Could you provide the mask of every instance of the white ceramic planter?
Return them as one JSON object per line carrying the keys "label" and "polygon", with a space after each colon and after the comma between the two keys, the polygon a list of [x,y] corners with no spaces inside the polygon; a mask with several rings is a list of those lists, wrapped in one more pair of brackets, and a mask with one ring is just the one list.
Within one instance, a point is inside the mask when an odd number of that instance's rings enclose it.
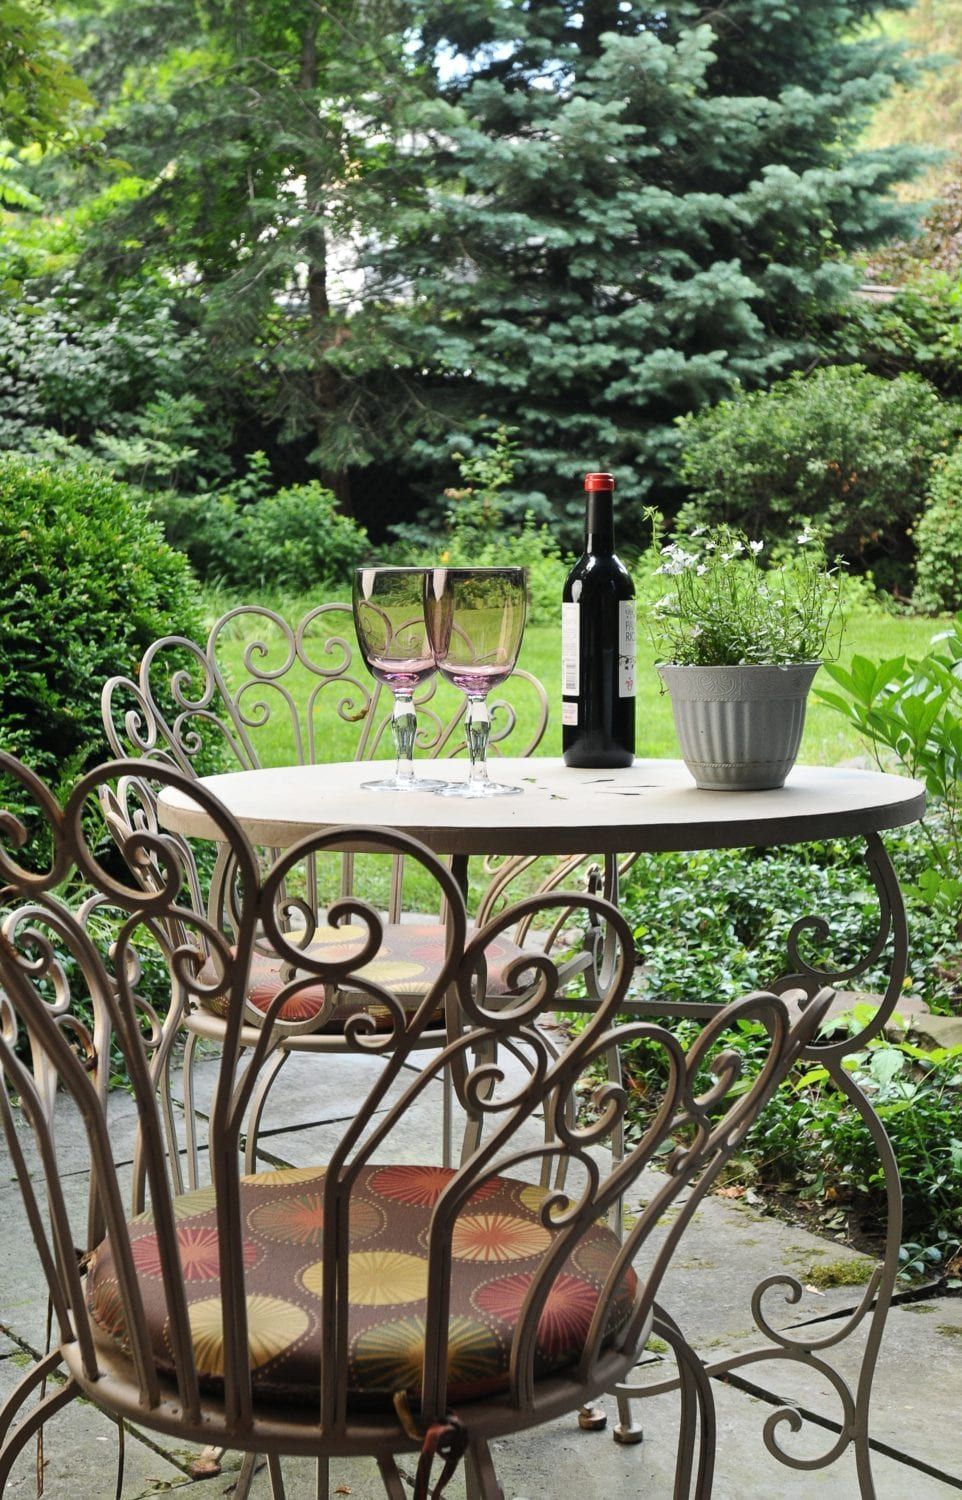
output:
{"label": "white ceramic planter", "polygon": [[659,669],[671,697],[675,725],[682,756],[698,787],[714,790],[757,790],[781,787],[798,755],[809,688],[820,663],[812,662],[784,666],[756,665],[706,667],[662,665]]}

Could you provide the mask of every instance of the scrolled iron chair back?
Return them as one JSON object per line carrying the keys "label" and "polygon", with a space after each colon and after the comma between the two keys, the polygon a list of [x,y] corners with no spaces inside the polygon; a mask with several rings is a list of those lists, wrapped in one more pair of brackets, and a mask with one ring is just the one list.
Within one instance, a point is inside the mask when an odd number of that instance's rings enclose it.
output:
{"label": "scrolled iron chair back", "polygon": [[[363,1331],[378,1393],[415,1408],[420,1429],[448,1421],[453,1390],[471,1452],[485,1451],[486,1434],[515,1431],[572,1409],[625,1377],[648,1333],[660,1280],[697,1203],[740,1143],[762,1104],[809,1040],[830,996],[817,997],[793,1028],[782,1000],[763,993],[722,1008],[688,1052],[656,1022],[617,1020],[633,971],[632,931],[614,907],[592,895],[557,892],[530,898],[470,934],[460,891],[446,868],[414,840],[379,829],[336,830],[304,841],[262,870],[245,834],[212,796],[173,768],[118,762],[83,777],[61,811],[42,783],[3,755],[0,766],[30,793],[48,828],[51,854],[39,873],[16,856],[27,842],[26,828],[8,815],[0,817],[0,872],[6,916],[0,931],[0,1069],[32,1128],[43,1164],[51,1227],[47,1229],[4,1087],[0,1111],[51,1293],[67,1380],[54,1405],[81,1391],[110,1412],[185,1438],[268,1453],[375,1451],[386,1474],[394,1453],[418,1444],[391,1408],[359,1412],[346,1373],[363,1367],[354,1319],[372,1264],[352,1254],[352,1215],[379,1174],[400,1173],[385,1202],[426,1205],[413,1249],[389,1252],[424,1279],[418,1317]],[[316,1362],[309,1400],[282,1413],[263,1398],[256,1326],[264,1293],[252,1294],[247,1197],[261,1181],[240,1174],[241,1126],[281,1008],[307,983],[338,985],[349,977],[390,1019],[379,1031],[363,1011],[345,1025],[345,1045],[377,1066],[375,1077],[314,1180],[316,1240],[319,1256],[297,1276],[298,1298],[309,1284]],[[366,934],[342,962],[317,961],[278,921],[278,898],[316,852],[365,844],[414,859],[432,876],[448,910],[446,952],[434,986],[414,1012],[362,969],[381,944],[381,916],[355,897],[337,903],[330,920],[360,924]],[[180,1191],[136,983],[142,933],[165,955],[173,997],[215,987],[231,997],[210,1120],[211,1190],[199,1204],[209,1216],[216,1246],[216,1292],[204,1297],[202,1338],[178,1234]],[[91,844],[89,810],[102,787],[147,776],[188,791],[210,815],[237,863],[237,895],[230,931],[219,930],[183,895],[189,882],[176,850],[148,828],[129,834],[120,849],[131,873],[148,857],[159,872],[149,890],[136,875],[106,869]],[[484,956],[495,938],[521,917],[577,912],[610,930],[617,953],[611,984],[593,1016],[559,1049],[539,1028],[559,999],[559,970],[550,954],[524,953],[509,965],[497,1000],[487,994]],[[479,1144],[459,1169],[381,1166],[397,1130],[449,1065],[460,1062],[462,1100],[485,1121]],[[583,1086],[613,1046],[656,1048],[664,1061],[665,1094],[626,1157],[609,1165],[598,1153],[626,1114],[626,1090],[601,1083],[586,1114]],[[105,1059],[111,1047],[122,1054],[135,1102],[150,1221],[129,1218],[106,1119]],[[93,1206],[81,1263],[58,1170],[52,1077],[78,1113],[90,1152]],[[487,1319],[511,1324],[502,1370],[470,1344],[478,1329],[451,1301],[467,1275],[485,1296],[499,1233],[521,1249],[525,1273],[499,1285]],[[249,966],[261,933],[290,965],[291,978],[269,1006],[258,1042],[244,1054],[241,1039]],[[671,1139],[678,1141],[662,1183],[620,1240],[598,1223]],[[732,1096],[739,1058],[715,1051],[725,1028],[745,1018],[762,1023],[769,1048],[756,1076]],[[110,940],[99,946],[61,898],[77,879],[118,914]],[[545,1329],[558,1326],[547,1305],[576,1282],[578,1346],[561,1362]],[[651,1229],[684,1187],[691,1188],[643,1278],[631,1269]],[[447,993],[451,1023],[447,1045],[409,1067],[440,1000]],[[0,1412],[0,1491],[30,1423],[6,1442]],[[539,1187],[545,1163],[568,1166],[565,1188]],[[509,1079],[502,1059],[513,1052],[528,1059],[520,1083]],[[513,1204],[510,1214],[483,1209],[499,1191]],[[388,1209],[366,1205],[371,1224],[388,1225]],[[556,1124],[548,1140],[534,1121],[544,1111]],[[472,1434],[472,1410],[483,1414],[483,1436]],[[208,1355],[212,1337],[221,1352],[213,1375]],[[288,1309],[282,1287],[266,1301]],[[164,1338],[158,1355],[157,1298]],[[27,1033],[31,1062],[16,1042]],[[77,960],[68,977],[61,952]]]}
{"label": "scrolled iron chair back", "polygon": [[[347,726],[354,731],[347,758],[370,760],[390,741],[392,694],[369,676],[356,646],[351,605],[335,603],[316,606],[294,624],[266,606],[244,605],[229,610],[212,625],[204,644],[176,634],[158,639],[144,653],[136,679],[120,674],[109,679],[102,690],[102,715],[109,748],[119,757],[132,755],[176,767],[188,775],[257,768],[264,764],[312,764],[331,759],[331,726]],[[490,696],[491,722],[490,753],[531,754],[543,738],[548,720],[548,699],[543,685],[530,673],[518,669],[507,686]],[[417,753],[427,757],[462,755],[467,750],[463,727],[465,701],[460,693],[450,711],[440,710],[437,701],[438,680],[432,679],[414,694],[418,715]],[[388,904],[389,920],[398,921],[403,905],[403,861],[397,861]],[[355,887],[354,858],[348,853],[342,862],[340,892],[348,895]],[[530,729],[520,733],[517,698],[527,701]],[[238,636],[244,641],[240,665],[226,661]]]}
{"label": "scrolled iron chair back", "polygon": [[[316,606],[294,624],[263,606],[237,606],[215,622],[203,644],[175,635],[156,640],[144,654],[136,680],[121,674],[110,679],[103,689],[104,724],[113,753],[166,761],[193,775],[215,770],[256,768],[265,763],[262,732],[271,727],[283,741],[282,763],[308,764],[330,759],[329,740],[332,721],[356,728],[352,758],[370,759],[389,738],[392,694],[369,676],[356,647],[351,606],[337,603]],[[510,695],[493,694],[490,703],[493,720],[490,745],[495,754],[508,742],[513,755],[530,755],[544,735],[548,710],[545,689],[529,672],[516,671],[511,682],[532,700],[532,728],[523,739],[518,736],[518,714]],[[447,713],[437,707],[437,678],[416,693],[419,722],[417,749],[426,756],[462,754],[466,748],[462,727],[465,705],[461,697]],[[225,663],[228,647],[240,634],[244,642],[241,667]]]}

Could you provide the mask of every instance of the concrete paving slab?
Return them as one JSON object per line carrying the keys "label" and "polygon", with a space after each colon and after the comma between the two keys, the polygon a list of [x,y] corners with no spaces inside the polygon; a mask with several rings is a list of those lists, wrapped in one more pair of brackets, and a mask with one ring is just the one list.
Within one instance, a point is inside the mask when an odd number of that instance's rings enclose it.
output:
{"label": "concrete paving slab", "polygon": [[[682,1238],[665,1279],[659,1300],[669,1309],[701,1356],[711,1359],[718,1348],[735,1349],[748,1346],[758,1339],[751,1312],[751,1294],[764,1277],[781,1273],[796,1277],[805,1289],[798,1303],[788,1303],[782,1290],[774,1289],[766,1295],[765,1310],[775,1328],[788,1328],[857,1304],[874,1263],[865,1256],[733,1200],[709,1196],[700,1204]],[[641,1261],[642,1265],[661,1244],[668,1226],[657,1229]],[[854,1284],[832,1286],[821,1283],[854,1277]]]}
{"label": "concrete paving slab", "polygon": [[[629,1448],[613,1442],[610,1431],[616,1418],[614,1402],[607,1398],[601,1403],[610,1416],[606,1432],[582,1433],[573,1414],[493,1444],[495,1462],[507,1500],[559,1500],[560,1496],[584,1497],[588,1500],[635,1500],[636,1495],[662,1500],[672,1491],[678,1401],[673,1394],[651,1398],[644,1408],[645,1440]],[[853,1500],[859,1494],[853,1458],[849,1454],[827,1470],[793,1471],[767,1453],[760,1434],[773,1406],[729,1387],[717,1387],[718,1448],[713,1500]],[[880,1454],[873,1464],[878,1500],[952,1500],[956,1489]],[[358,1500],[384,1500],[375,1465],[369,1460],[340,1460],[331,1466],[331,1487]],[[284,1464],[289,1500],[313,1500],[313,1465],[303,1460]],[[211,1493],[230,1495],[239,1463],[237,1455],[228,1455],[223,1475],[209,1484]],[[266,1470],[256,1475],[251,1500],[268,1500],[270,1492]],[[464,1476],[459,1473],[446,1493],[453,1500],[465,1500]],[[413,1479],[414,1459],[404,1456],[398,1464],[403,1474]],[[826,1445],[831,1438],[815,1431],[814,1438]],[[819,1448],[811,1444],[804,1452],[814,1456]]]}
{"label": "concrete paving slab", "polygon": [[[942,1472],[962,1488],[962,1432],[959,1421],[962,1374],[962,1297],[940,1297],[893,1307],[888,1316],[873,1384],[871,1431],[874,1438],[902,1454]],[[836,1423],[840,1420],[839,1400],[828,1379],[815,1370],[806,1370],[794,1362],[782,1361],[742,1367],[736,1374]],[[865,1335],[859,1333],[822,1353],[821,1358],[854,1388],[859,1376]],[[826,1337],[845,1320],[827,1320],[812,1327],[811,1336]]]}
{"label": "concrete paving slab", "polygon": [[[106,1500],[114,1494],[117,1469],[118,1438],[116,1425],[89,1402],[73,1401],[46,1424],[43,1445],[44,1500]],[[126,1499],[165,1492],[190,1482],[183,1466],[171,1460],[164,1450],[165,1440],[148,1436],[146,1441],[129,1431],[126,1438],[124,1495]],[[17,1460],[4,1492],[4,1500],[36,1500],[37,1444],[33,1439]],[[0,1402],[5,1398],[30,1367],[30,1358],[19,1349],[6,1358],[0,1357]]]}

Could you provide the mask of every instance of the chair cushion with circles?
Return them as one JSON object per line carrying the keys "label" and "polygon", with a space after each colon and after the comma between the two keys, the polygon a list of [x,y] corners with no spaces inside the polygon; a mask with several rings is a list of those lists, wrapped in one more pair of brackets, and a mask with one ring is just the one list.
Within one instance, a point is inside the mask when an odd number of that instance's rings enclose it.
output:
{"label": "chair cushion with circles", "polygon": [[[431,1212],[453,1172],[438,1166],[394,1165],[363,1168],[350,1198],[348,1274],[349,1325],[348,1398],[355,1407],[386,1408],[398,1390],[417,1397],[422,1373],[428,1263],[427,1242]],[[321,1301],[324,1168],[289,1168],[241,1178],[241,1210],[250,1357],[255,1394],[266,1399],[317,1401],[321,1352]],[[540,1217],[547,1190],[514,1179],[494,1177],[484,1182],[463,1208],[453,1228],[448,1363],[450,1400],[463,1403],[507,1388],[512,1341],[525,1293],[555,1233]],[[543,1377],[579,1360],[598,1299],[621,1247],[615,1234],[601,1221],[587,1228],[558,1272],[539,1320],[535,1369]],[[175,1198],[176,1227],[198,1376],[206,1389],[218,1389],[224,1375],[218,1241],[212,1187]],[[129,1223],[132,1249],[156,1363],[163,1373],[174,1373],[158,1243],[150,1211]],[[95,1251],[88,1270],[87,1301],[96,1324],[121,1350],[126,1348],[126,1319],[108,1238]],[[630,1316],[638,1281],[629,1266],[613,1298],[605,1338],[609,1343]]]}
{"label": "chair cushion with circles", "polygon": [[[446,952],[445,927],[436,921],[384,924],[382,944],[374,960],[357,970],[357,975],[390,989],[407,1011],[414,1011],[437,978]],[[342,963],[352,950],[358,952],[368,933],[359,923],[335,927],[325,924],[318,927],[306,950],[316,960]],[[289,970],[276,956],[255,953],[251,966],[249,1003],[264,1013],[288,978]],[[351,990],[350,979],[339,987],[339,1004],[321,1030],[335,1032],[342,1030],[347,1017],[368,1011],[382,1030],[389,1027],[389,1012],[360,990]],[[505,936],[498,936],[486,950],[488,995],[505,994],[504,967],[524,951]],[[291,1022],[308,1021],[319,1014],[325,1003],[325,986],[321,981],[307,986],[282,1005],[279,1019]],[[228,1002],[221,996],[204,1002],[214,1014],[225,1017]],[[209,961],[199,976],[208,983],[215,973]]]}

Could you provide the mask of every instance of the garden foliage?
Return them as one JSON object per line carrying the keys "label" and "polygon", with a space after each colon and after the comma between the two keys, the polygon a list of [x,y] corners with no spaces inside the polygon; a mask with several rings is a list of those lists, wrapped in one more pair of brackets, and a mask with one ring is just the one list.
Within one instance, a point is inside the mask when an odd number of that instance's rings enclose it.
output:
{"label": "garden foliage", "polygon": [[682,422],[682,474],[693,497],[680,518],[683,524],[729,522],[743,527],[753,537],[790,542],[800,518],[810,518],[824,535],[828,551],[875,569],[884,582],[900,554],[905,567],[905,533],[920,513],[935,459],[946,451],[962,423],[962,413],[941,403],[934,389],[914,375],[883,380],[858,366],[825,368],[807,376],[796,374],[765,392],[742,393]]}
{"label": "garden foliage", "polygon": [[[65,173],[54,161],[29,174],[29,187],[54,199],[77,240],[48,271],[57,280],[79,260],[86,319],[102,326],[122,293],[148,283],[169,291],[181,326],[203,333],[187,392],[225,398],[218,456],[238,469],[252,447],[265,447],[287,483],[317,475],[349,512],[352,470],[382,464],[399,491],[439,497],[454,475],[453,452],[469,454],[494,422],[518,425],[521,459],[504,513],[519,526],[527,512],[552,522],[561,545],[577,546],[582,510],[580,475],[603,464],[617,473],[622,544],[639,543],[644,501],[677,501],[677,415],[816,359],[826,313],[843,306],[854,277],[843,254],[905,228],[913,212],[887,191],[925,155],[913,149],[860,153],[857,140],[866,111],[913,68],[871,28],[881,0],[731,0],[726,5],[564,0],[532,7],[478,0],[319,6],[300,0],[225,7],[213,0],[158,9],[146,0],[112,0],[71,15],[71,55],[98,103],[94,115],[109,172]],[[132,478],[146,431],[127,428],[106,445]],[[35,296],[36,258],[16,272]],[[250,414],[259,426],[253,440],[235,441]],[[176,488],[190,493],[186,462]]]}
{"label": "garden foliage", "polygon": [[856,654],[847,667],[827,662],[825,668],[836,687],[816,690],[821,700],[844,715],[866,740],[881,770],[897,770],[922,781],[933,804],[923,825],[930,853],[929,865],[918,878],[915,892],[926,903],[939,906],[953,917],[958,933],[962,931],[962,620],[956,619],[952,627],[934,636],[930,651],[917,660],[900,656],[876,662]]}
{"label": "garden foliage", "polygon": [[[641,856],[623,883],[622,906],[634,926],[646,997],[651,1001],[721,1003],[770,984],[785,968],[785,936],[802,913],[826,919],[832,936],[821,942],[813,931],[801,937],[803,959],[836,972],[856,963],[869,952],[879,927],[878,897],[867,880],[859,848],[849,840],[778,850],[724,850]],[[901,1036],[894,1041],[880,1039],[853,1056],[850,1067],[885,1123],[899,1159],[905,1207],[906,1260],[932,1268],[959,1250],[958,1204],[962,1195],[962,1049],[922,1050]],[[857,1113],[816,1064],[797,1067],[788,1086],[777,1092],[747,1141],[741,1165],[744,1182],[784,1191],[811,1211],[813,1223],[845,1231],[849,1214],[863,1231],[876,1234],[885,1224],[885,1193],[878,1153]],[[941,965],[955,945],[955,931],[945,914],[925,903],[913,911],[911,989],[937,1010],[949,1009],[957,978]],[[637,1129],[646,1121],[649,1098],[660,1100],[662,1079],[652,1071],[653,1058],[643,1044],[632,1044],[626,1057]],[[923,876],[931,858],[927,835],[916,826],[891,837],[898,866],[909,884]],[[750,1074],[760,1038],[749,1024],[727,1039]],[[698,1034],[697,1021],[668,1021],[685,1046]],[[885,985],[885,963],[859,977],[869,991]]]}
{"label": "garden foliage", "polygon": [[129,490],[96,469],[58,469],[0,453],[0,574],[4,581],[4,607],[0,615],[0,747],[17,755],[57,788],[71,784],[80,770],[107,753],[100,713],[100,691],[107,678],[117,672],[135,673],[142,652],[154,638],[173,632],[196,634],[199,628],[195,590],[185,558],[167,546],[159,527]]}
{"label": "garden foliage", "polygon": [[395,527],[403,546],[410,546],[412,562],[429,566],[439,562],[464,566],[515,566],[522,562],[527,571],[528,621],[534,624],[555,623],[564,582],[572,561],[564,556],[551,529],[528,512],[519,523],[508,515],[508,503],[520,449],[513,430],[503,425],[477,443],[469,455],[455,453],[460,483],[443,491],[447,509],[442,537],[437,536],[436,512],[427,511],[419,524]]}
{"label": "garden foliage", "polygon": [[[334,495],[315,481],[272,492],[268,478],[255,463],[253,478],[223,491],[185,497],[169,490],[151,497],[151,512],[162,522],[169,542],[184,551],[201,579],[223,584],[254,598],[266,588],[306,594],[349,583],[353,568],[371,556],[366,532],[337,510]],[[238,492],[252,492],[244,504]]]}
{"label": "garden foliage", "polygon": [[936,471],[931,484],[928,501],[914,532],[917,560],[913,607],[922,612],[959,612],[962,608],[962,447],[958,447]]}

